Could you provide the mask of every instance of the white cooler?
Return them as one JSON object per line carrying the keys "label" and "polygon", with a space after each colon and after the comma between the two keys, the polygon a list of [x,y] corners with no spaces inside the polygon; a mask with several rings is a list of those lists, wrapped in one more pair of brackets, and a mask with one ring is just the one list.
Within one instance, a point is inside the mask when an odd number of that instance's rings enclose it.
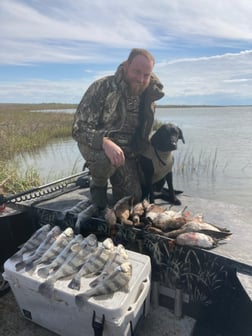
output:
{"label": "white cooler", "polygon": [[9,259],[4,263],[4,277],[9,283],[21,311],[24,317],[62,336],[90,336],[88,335],[121,336],[132,335],[138,321],[142,316],[146,316],[149,310],[150,300],[150,288],[151,266],[150,257],[131,251],[127,251],[132,265],[132,277],[129,283],[129,292],[118,291],[108,298],[102,297],[93,297],[86,301],[82,308],[77,307],[75,303],[75,295],[79,294],[89,288],[89,284],[94,278],[81,278],[81,287],[79,291],[68,288],[68,285],[71,279],[65,280],[59,280],[54,284],[55,291],[53,299],[48,299],[42,296],[38,291],[38,286],[46,280],[34,274],[30,275],[26,272],[16,272],[14,263]]}

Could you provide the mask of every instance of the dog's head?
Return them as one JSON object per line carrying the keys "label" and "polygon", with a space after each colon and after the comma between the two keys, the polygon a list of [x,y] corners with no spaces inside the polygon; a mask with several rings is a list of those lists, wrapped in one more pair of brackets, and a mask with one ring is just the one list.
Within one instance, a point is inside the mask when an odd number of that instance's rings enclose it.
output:
{"label": "dog's head", "polygon": [[163,152],[172,151],[177,149],[177,143],[180,138],[184,144],[185,142],[182,130],[178,127],[171,123],[170,123],[162,125],[151,137],[151,142],[152,146],[158,150]]}

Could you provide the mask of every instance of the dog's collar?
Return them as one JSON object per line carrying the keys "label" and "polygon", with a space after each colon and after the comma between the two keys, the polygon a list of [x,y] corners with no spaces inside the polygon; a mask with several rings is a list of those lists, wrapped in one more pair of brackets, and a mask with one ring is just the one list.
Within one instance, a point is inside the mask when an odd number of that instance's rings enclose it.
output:
{"label": "dog's collar", "polygon": [[157,157],[160,163],[165,166],[166,164],[161,158],[158,152],[158,151],[154,146],[154,150]]}

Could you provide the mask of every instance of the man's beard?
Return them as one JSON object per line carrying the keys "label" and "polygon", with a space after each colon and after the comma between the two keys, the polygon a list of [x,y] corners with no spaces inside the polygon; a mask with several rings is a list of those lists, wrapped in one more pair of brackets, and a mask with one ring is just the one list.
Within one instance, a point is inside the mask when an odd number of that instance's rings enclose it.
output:
{"label": "man's beard", "polygon": [[125,79],[128,85],[129,94],[135,96],[140,96],[148,86],[149,84],[150,83],[142,84],[140,83],[135,80],[131,80],[127,78],[127,75],[125,75]]}
{"label": "man's beard", "polygon": [[129,87],[129,91],[131,95],[140,96],[144,91],[147,87],[149,85],[145,85],[134,82],[133,83],[129,82],[128,83]]}

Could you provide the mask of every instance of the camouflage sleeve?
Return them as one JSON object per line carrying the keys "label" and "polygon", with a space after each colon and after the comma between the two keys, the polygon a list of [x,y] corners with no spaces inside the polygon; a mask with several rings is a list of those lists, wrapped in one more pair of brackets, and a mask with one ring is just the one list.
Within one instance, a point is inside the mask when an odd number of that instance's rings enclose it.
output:
{"label": "camouflage sleeve", "polygon": [[106,81],[104,78],[93,83],[88,89],[84,95],[80,103],[77,108],[74,118],[72,133],[73,138],[78,142],[85,144],[94,149],[102,149],[102,140],[104,135],[106,131],[102,127],[101,123],[104,104],[107,95],[106,90]]}

